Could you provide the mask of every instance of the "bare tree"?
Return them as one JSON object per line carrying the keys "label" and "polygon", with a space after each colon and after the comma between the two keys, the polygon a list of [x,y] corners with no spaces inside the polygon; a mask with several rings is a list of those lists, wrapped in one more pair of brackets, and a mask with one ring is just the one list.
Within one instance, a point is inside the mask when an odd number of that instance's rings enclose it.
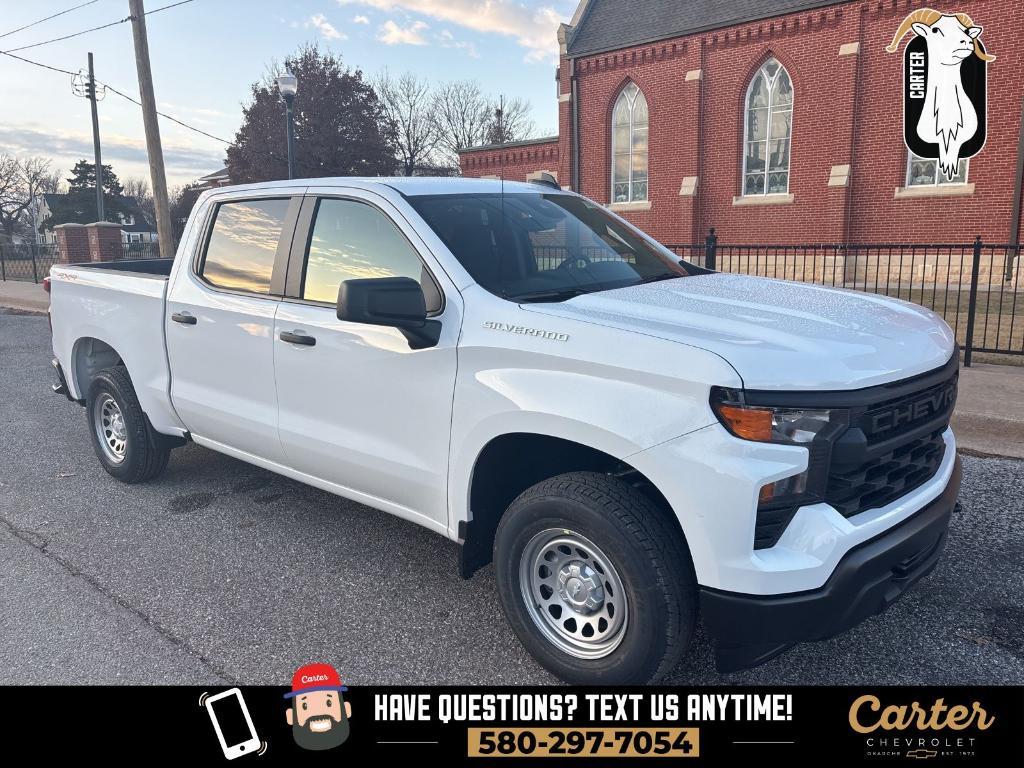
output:
{"label": "bare tree", "polygon": [[446,153],[448,162],[458,165],[458,150],[483,144],[486,139],[486,130],[491,118],[491,107],[488,99],[476,82],[469,80],[447,82],[439,86],[435,92],[434,103],[432,111],[439,135],[439,146]]}
{"label": "bare tree", "polygon": [[437,124],[432,118],[433,97],[430,83],[409,72],[395,78],[385,69],[375,82],[374,87],[389,119],[394,124],[397,134],[398,154],[403,175],[412,176],[418,167],[428,162],[439,143],[440,132]]}
{"label": "bare tree", "polygon": [[454,166],[458,166],[458,151],[486,144],[501,144],[533,138],[536,129],[532,114],[532,106],[528,101],[518,98],[508,101],[502,96],[494,98],[485,94],[477,82],[470,80],[460,80],[443,83],[435,91],[432,111],[438,134],[438,148],[443,151],[446,161]]}
{"label": "bare tree", "polygon": [[150,190],[149,181],[141,177],[129,177],[122,182],[123,194],[127,197],[134,198],[139,207],[147,216],[151,223],[155,223],[155,204],[154,199]]}
{"label": "bare tree", "polygon": [[20,166],[18,160],[13,155],[0,155],[0,214],[4,227],[4,233],[9,235],[7,224],[9,206],[13,206],[15,200],[19,197],[20,177]]}
{"label": "bare tree", "polygon": [[32,215],[38,203],[39,195],[52,189],[55,183],[55,173],[51,171],[50,161],[40,157],[29,157],[21,159],[8,155],[0,156],[0,230],[6,240],[12,240],[17,231],[35,227]]}
{"label": "bare tree", "polygon": [[517,98],[507,102],[503,96],[499,96],[497,100],[492,102],[489,111],[490,118],[486,130],[486,143],[491,144],[503,144],[532,138],[535,132],[535,124],[532,118],[532,107],[529,101]]}

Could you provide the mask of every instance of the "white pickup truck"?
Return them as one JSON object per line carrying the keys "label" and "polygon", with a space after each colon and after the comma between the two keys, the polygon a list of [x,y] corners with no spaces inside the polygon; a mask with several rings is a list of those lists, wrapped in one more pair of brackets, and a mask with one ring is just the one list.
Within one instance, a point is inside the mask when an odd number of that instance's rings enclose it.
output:
{"label": "white pickup truck", "polygon": [[680,662],[700,614],[724,672],[759,664],[801,641],[828,638],[883,610],[935,566],[961,482],[951,420],[960,360],[952,332],[940,318],[920,306],[867,294],[704,270],[689,264],[598,204],[550,186],[482,180],[345,178],[272,183],[207,191],[193,210],[175,260],[55,266],[50,276],[55,390],[85,407],[94,449],[106,472],[127,483],[149,480],[165,467],[170,449],[189,441],[404,518],[459,542],[464,577],[493,561],[500,601],[514,631],[539,662],[566,681],[630,684],[656,680]]}

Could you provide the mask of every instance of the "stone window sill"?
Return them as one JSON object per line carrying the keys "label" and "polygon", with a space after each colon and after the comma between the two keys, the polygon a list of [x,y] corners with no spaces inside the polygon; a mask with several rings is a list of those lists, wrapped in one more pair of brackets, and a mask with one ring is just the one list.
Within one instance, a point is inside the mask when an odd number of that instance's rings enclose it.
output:
{"label": "stone window sill", "polygon": [[963,184],[945,184],[896,187],[893,199],[905,199],[924,198],[970,196],[974,194],[975,183],[965,183]]}
{"label": "stone window sill", "polygon": [[608,207],[609,210],[616,212],[625,212],[648,211],[652,208],[651,202],[649,201],[641,201],[625,202],[611,203]]}
{"label": "stone window sill", "polygon": [[775,194],[733,196],[733,206],[752,206],[769,205],[790,204],[794,202],[794,195],[791,193],[786,194],[774,193]]}

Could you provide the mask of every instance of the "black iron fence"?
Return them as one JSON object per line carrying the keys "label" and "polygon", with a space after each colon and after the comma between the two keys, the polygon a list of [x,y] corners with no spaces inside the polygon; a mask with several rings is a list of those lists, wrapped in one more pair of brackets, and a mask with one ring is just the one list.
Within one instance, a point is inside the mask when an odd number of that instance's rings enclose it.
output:
{"label": "black iron fence", "polygon": [[970,366],[973,352],[1024,355],[1024,269],[1021,265],[1021,245],[984,243],[979,237],[972,243],[950,244],[856,244],[734,245],[718,243],[713,229],[704,244],[667,246],[683,259],[710,269],[859,290],[906,300],[926,307],[942,316],[953,329],[964,350],[964,364]]}
{"label": "black iron fence", "polygon": [[[49,273],[50,267],[60,261],[57,244],[10,244],[0,243],[0,280],[11,280],[41,282]],[[159,244],[155,242],[137,242],[133,243],[121,243],[114,257],[115,261],[160,258]]]}
{"label": "black iron fence", "polygon": [[[942,316],[951,326],[964,350],[965,364],[970,366],[973,352],[1024,356],[1024,274],[1020,245],[983,243],[979,237],[972,243],[948,244],[817,244],[783,245],[719,244],[713,230],[704,243],[666,246],[682,258],[709,269],[852,289],[898,298],[922,305]],[[59,259],[56,245],[0,245],[0,279],[41,281]],[[115,259],[159,258],[158,243],[123,243]],[[566,259],[565,247],[535,248],[539,269],[554,269]],[[584,254],[590,261],[617,257],[608,249],[598,245]]]}

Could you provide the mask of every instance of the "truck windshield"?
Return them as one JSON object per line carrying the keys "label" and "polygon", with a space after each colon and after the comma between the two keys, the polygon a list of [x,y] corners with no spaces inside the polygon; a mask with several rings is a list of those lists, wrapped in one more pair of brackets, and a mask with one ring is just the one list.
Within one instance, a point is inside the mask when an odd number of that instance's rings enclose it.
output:
{"label": "truck windshield", "polygon": [[516,302],[545,302],[565,300],[583,294],[687,276],[688,272],[674,255],[648,242],[633,229],[620,223],[598,205],[571,194],[513,193],[411,196],[408,200],[476,281],[494,294]]}

